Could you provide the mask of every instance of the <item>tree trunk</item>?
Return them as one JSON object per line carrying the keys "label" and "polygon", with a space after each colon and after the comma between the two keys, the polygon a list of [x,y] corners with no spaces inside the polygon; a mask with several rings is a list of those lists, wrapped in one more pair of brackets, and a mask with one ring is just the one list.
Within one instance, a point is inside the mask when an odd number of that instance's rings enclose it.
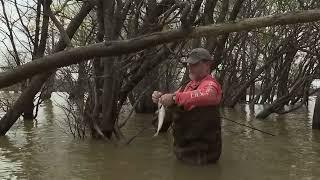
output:
{"label": "tree trunk", "polygon": [[[279,98],[288,94],[288,81],[290,69],[294,57],[297,51],[296,49],[289,44],[287,47],[287,51],[285,55],[285,59],[282,65],[279,70],[280,74],[278,86],[277,93],[277,98]],[[283,107],[278,107],[282,109],[285,107],[281,106]]]}
{"label": "tree trunk", "polygon": [[[94,74],[95,75],[94,82],[94,92],[93,99],[95,100],[92,100],[93,106],[92,118],[90,122],[91,126],[91,136],[94,138],[103,138],[101,137],[105,135],[99,133],[97,127],[100,128],[100,124],[102,121],[102,101],[101,96],[102,98],[103,78],[103,68],[100,57],[96,57],[93,62]],[[97,15],[97,29],[96,42],[101,42],[103,41],[104,33],[104,25],[103,8],[102,1],[98,1],[96,13]]]}
{"label": "tree trunk", "polygon": [[33,112],[34,108],[33,98],[27,102],[26,101],[26,105],[23,112],[23,119],[28,121],[32,121],[34,118]]}
{"label": "tree trunk", "polygon": [[101,129],[103,133],[106,137],[110,138],[113,132],[116,119],[117,106],[116,105],[117,99],[116,92],[117,82],[114,69],[115,68],[114,64],[114,60],[106,60],[108,61],[104,61],[104,75],[105,77],[103,83],[102,104],[102,113],[103,117],[101,125]]}
{"label": "tree trunk", "polygon": [[315,104],[313,117],[312,126],[313,129],[320,129],[320,92],[318,92],[317,95]]}
{"label": "tree trunk", "polygon": [[[41,38],[38,46],[34,47],[35,48],[33,54],[34,55],[32,59],[36,59],[44,56],[46,44],[47,43],[48,31],[49,21],[49,17],[46,13],[50,7],[50,4],[53,2],[50,0],[44,0],[43,3],[43,12],[44,10],[43,19],[41,33]],[[33,109],[34,111],[34,105],[33,101],[34,99],[34,95],[33,98],[29,98],[28,102],[26,102],[26,106],[24,108],[23,112],[23,116],[24,120],[32,121],[34,118]],[[41,3],[40,1],[37,3]]]}
{"label": "tree trunk", "polygon": [[69,99],[71,99],[75,100],[79,102],[84,102],[84,96],[85,90],[87,86],[86,85],[86,80],[84,79],[88,78],[86,76],[86,71],[85,62],[80,62],[78,66],[78,77],[75,85],[69,95]]}
{"label": "tree trunk", "polygon": [[51,98],[52,91],[53,93],[54,91],[54,87],[55,77],[55,73],[51,75],[46,82],[44,86],[43,91],[41,94],[41,99],[43,100],[47,100]]}
{"label": "tree trunk", "polygon": [[[103,89],[101,98],[102,102],[102,110],[101,108],[102,118],[100,123],[100,127],[102,134],[108,138],[111,138],[113,131],[114,133],[114,128],[117,116],[117,91],[118,91],[117,87],[119,87],[118,82],[119,82],[118,77],[118,71],[115,65],[115,57],[105,57],[101,59],[103,66]],[[114,24],[121,23],[113,16],[117,16],[113,8],[115,5],[115,1],[101,1],[102,7],[103,16],[103,20],[104,40],[110,41],[118,38]]]}

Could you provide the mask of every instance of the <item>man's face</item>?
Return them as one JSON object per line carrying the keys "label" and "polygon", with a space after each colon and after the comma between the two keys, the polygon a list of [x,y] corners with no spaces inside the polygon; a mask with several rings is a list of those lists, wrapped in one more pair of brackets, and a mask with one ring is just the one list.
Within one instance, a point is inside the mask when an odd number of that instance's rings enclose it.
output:
{"label": "man's face", "polygon": [[189,78],[192,80],[200,80],[205,76],[208,74],[209,74],[210,64],[209,62],[199,61],[198,63],[192,64],[188,63],[189,71]]}

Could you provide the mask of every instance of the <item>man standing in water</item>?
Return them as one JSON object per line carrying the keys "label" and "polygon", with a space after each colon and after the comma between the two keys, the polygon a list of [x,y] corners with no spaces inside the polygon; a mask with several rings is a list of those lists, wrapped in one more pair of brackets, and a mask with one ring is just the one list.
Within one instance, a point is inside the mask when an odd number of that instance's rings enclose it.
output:
{"label": "man standing in water", "polygon": [[[213,61],[210,54],[206,49],[200,48],[196,48],[191,51],[186,62],[189,67],[189,76],[192,81],[189,82],[174,93],[165,94],[155,90],[152,95],[152,99],[154,103],[160,103],[167,107],[166,114],[166,117],[171,117],[173,125],[174,151],[177,159],[187,163],[201,165],[211,163],[215,163],[220,157],[222,145],[221,132],[221,123],[218,106],[220,102],[222,94],[220,85],[210,74],[211,66]],[[173,113],[170,115],[167,114]]]}

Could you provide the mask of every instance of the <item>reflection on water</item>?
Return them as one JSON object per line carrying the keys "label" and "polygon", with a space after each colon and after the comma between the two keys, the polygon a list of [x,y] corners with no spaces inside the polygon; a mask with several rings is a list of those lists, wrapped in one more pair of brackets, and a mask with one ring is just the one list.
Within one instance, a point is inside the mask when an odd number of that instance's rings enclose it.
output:
{"label": "reflection on water", "polygon": [[[49,101],[44,103],[39,112],[39,117],[36,122],[28,122],[18,121],[6,136],[0,138],[0,178],[11,179],[120,179],[164,179],[168,180],[209,179],[237,179],[241,180],[254,179],[320,179],[320,131],[311,131],[311,120],[314,102],[312,98],[309,109],[301,109],[294,113],[280,116],[273,115],[264,120],[255,120],[254,115],[262,108],[257,106],[253,109],[246,106],[240,106],[235,109],[225,109],[221,110],[223,116],[277,135],[275,137],[236,125],[229,121],[223,121],[223,151],[219,164],[202,167],[187,166],[176,161],[172,151],[172,139],[169,133],[152,138],[154,131],[151,127],[145,131],[128,146],[116,147],[110,144],[90,139],[82,141],[73,138],[61,129],[61,124],[63,117],[63,112],[54,103],[64,103],[59,95],[53,94],[53,102]],[[150,123],[150,115],[139,115],[134,117],[123,130],[127,138],[134,135],[146,124]]]}

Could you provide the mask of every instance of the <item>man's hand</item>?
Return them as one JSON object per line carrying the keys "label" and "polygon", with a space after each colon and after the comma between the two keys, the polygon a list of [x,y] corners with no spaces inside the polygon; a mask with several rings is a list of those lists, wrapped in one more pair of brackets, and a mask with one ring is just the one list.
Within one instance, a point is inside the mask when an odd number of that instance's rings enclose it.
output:
{"label": "man's hand", "polygon": [[163,95],[163,93],[158,91],[154,91],[152,95],[152,101],[157,104],[159,102],[159,98]]}
{"label": "man's hand", "polygon": [[159,100],[161,104],[167,107],[173,105],[175,102],[173,99],[174,94],[165,94],[161,96]]}

